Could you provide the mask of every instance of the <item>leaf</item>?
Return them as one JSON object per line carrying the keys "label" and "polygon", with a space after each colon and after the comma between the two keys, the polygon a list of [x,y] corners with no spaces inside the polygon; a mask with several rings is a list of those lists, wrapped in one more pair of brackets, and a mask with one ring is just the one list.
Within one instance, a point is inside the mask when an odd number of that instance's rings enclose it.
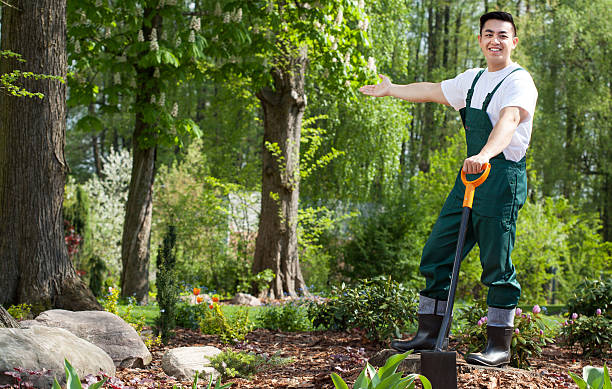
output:
{"label": "leaf", "polygon": [[76,127],[77,128],[83,131],[90,132],[101,132],[104,126],[102,122],[98,117],[91,115],[86,115],[77,122]]}
{"label": "leaf", "polygon": [[77,373],[73,366],[69,363],[67,359],[65,359],[66,384],[66,389],[82,389],[82,386]]}
{"label": "leaf", "polygon": [[53,381],[52,389],[62,389],[56,378],[54,378],[54,383]]}
{"label": "leaf", "polygon": [[89,386],[89,389],[97,389],[103,386],[104,384],[107,380],[106,376],[103,380],[97,382]]}
{"label": "leaf", "polygon": [[583,377],[589,386],[599,389],[602,384],[603,377],[604,373],[603,368],[599,368],[591,366],[585,366],[583,369]]}
{"label": "leaf", "polygon": [[587,383],[580,377],[571,372],[567,372],[577,385],[578,385],[579,389],[587,389]]}
{"label": "leaf", "polygon": [[335,373],[331,373],[331,377],[334,384],[335,388],[340,389],[349,389],[347,385],[344,381],[339,375]]}
{"label": "leaf", "polygon": [[362,371],[356,380],[353,386],[353,389],[358,389],[362,388],[367,389],[370,383],[370,381],[366,374],[367,368],[367,367],[362,370]]}
{"label": "leaf", "polygon": [[612,389],[612,384],[608,369],[606,364],[604,364],[604,371],[603,388],[601,389]]}
{"label": "leaf", "polygon": [[160,49],[161,63],[167,64],[171,65],[175,67],[179,67],[180,64],[178,59],[173,53],[169,51],[164,49]]}
{"label": "leaf", "polygon": [[379,369],[378,374],[382,380],[380,381],[385,380],[385,378],[395,373],[398,366],[411,352],[406,352],[408,353],[398,354],[394,355],[388,358],[384,366]]}

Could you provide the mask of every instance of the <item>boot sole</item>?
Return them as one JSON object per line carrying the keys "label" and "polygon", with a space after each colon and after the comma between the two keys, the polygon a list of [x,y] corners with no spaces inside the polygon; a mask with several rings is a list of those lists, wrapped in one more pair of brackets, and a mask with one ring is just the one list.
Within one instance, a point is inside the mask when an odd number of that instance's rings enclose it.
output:
{"label": "boot sole", "polygon": [[476,365],[490,367],[503,368],[509,365],[509,362],[505,362],[498,364],[489,364],[479,360],[467,359],[466,360],[467,364]]}

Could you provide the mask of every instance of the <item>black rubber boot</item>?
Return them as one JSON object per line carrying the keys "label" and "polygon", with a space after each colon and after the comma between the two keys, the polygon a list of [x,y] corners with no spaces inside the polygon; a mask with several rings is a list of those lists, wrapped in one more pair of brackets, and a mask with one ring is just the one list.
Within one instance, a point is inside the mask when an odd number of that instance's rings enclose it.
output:
{"label": "black rubber boot", "polygon": [[407,341],[396,339],[391,342],[390,347],[401,352],[406,352],[412,350],[417,353],[424,350],[433,350],[441,327],[443,316],[431,314],[418,314],[418,329],[416,334],[413,339]]}
{"label": "black rubber boot", "polygon": [[510,363],[511,351],[511,346],[512,336],[514,331],[512,327],[499,327],[487,326],[487,337],[488,339],[486,349],[481,353],[473,353],[469,354],[465,357],[466,363],[495,367],[501,367]]}

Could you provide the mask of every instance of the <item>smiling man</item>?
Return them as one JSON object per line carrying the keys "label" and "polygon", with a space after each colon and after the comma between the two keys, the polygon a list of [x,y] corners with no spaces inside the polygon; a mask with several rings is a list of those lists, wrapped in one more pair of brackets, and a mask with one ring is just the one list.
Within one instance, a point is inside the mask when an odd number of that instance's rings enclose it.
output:
{"label": "smiling man", "polygon": [[[466,135],[467,156],[461,168],[468,174],[480,173],[486,163],[492,164],[489,177],[476,191],[463,252],[464,258],[474,245],[478,242],[482,269],[481,281],[489,288],[487,297],[488,311],[487,333],[488,339],[484,352],[466,355],[466,362],[491,366],[502,366],[510,363],[510,347],[513,331],[515,311],[521,291],[510,256],[514,245],[518,212],[526,200],[526,186],[525,157],[531,136],[533,117],[538,93],[529,73],[511,60],[511,55],[519,41],[512,16],[505,12],[490,12],[480,17],[479,45],[487,63],[486,69],[470,69],[452,79],[436,83],[423,82],[404,85],[392,84],[388,78],[381,75],[381,83],[360,88],[361,93],[374,97],[391,96],[414,102],[435,102],[451,106],[460,112]],[[453,263],[459,231],[465,187],[458,174],[454,187],[449,194],[422,253],[420,270],[426,281],[426,287],[420,292],[418,332],[412,340],[393,340],[390,346],[402,352],[409,351],[433,350],[446,307]]]}

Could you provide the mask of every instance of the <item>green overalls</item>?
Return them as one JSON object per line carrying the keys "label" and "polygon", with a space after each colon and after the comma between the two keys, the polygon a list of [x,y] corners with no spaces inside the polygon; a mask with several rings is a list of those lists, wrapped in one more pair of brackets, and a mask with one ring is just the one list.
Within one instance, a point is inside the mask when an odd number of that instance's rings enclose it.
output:
{"label": "green overalls", "polygon": [[[518,162],[507,160],[501,153],[490,160],[491,172],[486,181],[476,189],[471,217],[466,236],[462,259],[466,256],[476,243],[479,243],[482,269],[481,282],[489,287],[487,301],[488,306],[504,309],[511,309],[517,305],[521,291],[510,256],[514,245],[518,212],[526,200],[526,184],[525,158]],[[420,271],[426,279],[426,287],[421,291],[422,295],[440,300],[447,299],[460,225],[465,187],[458,174],[453,188],[449,194],[422,253]],[[466,107],[459,110],[466,133],[467,155],[472,156],[478,154],[487,142],[493,127],[486,110],[494,94],[508,75],[488,94],[483,103],[482,110],[470,107],[474,88],[484,69],[476,76],[467,94]],[[468,180],[474,180],[479,175],[468,175]]]}

